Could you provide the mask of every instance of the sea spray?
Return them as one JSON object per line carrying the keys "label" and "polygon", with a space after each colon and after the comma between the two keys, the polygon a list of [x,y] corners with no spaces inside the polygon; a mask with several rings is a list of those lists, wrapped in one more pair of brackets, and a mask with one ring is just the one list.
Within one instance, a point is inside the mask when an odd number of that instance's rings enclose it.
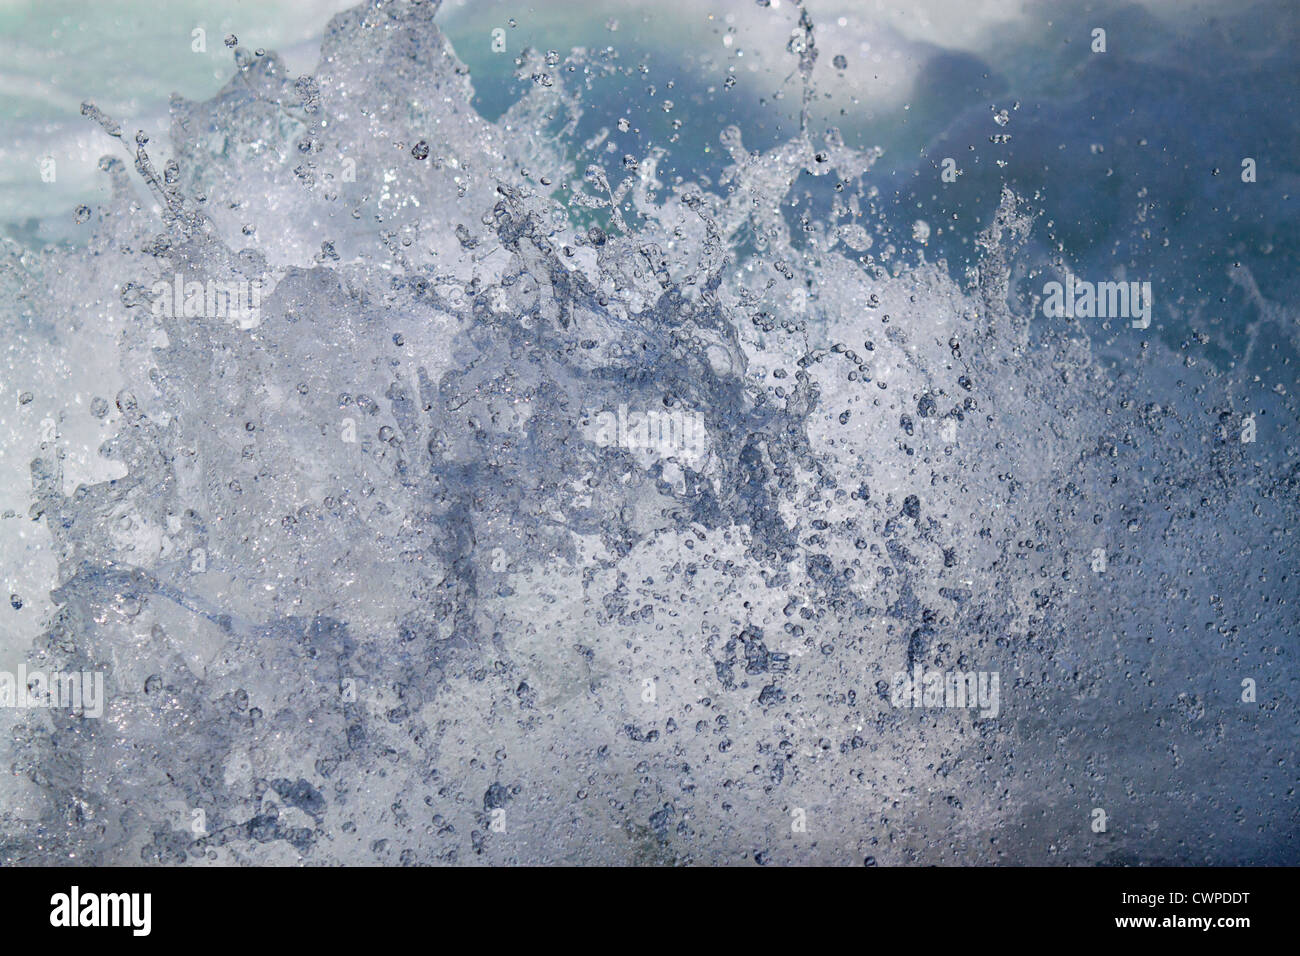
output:
{"label": "sea spray", "polygon": [[[107,670],[105,721],[84,722],[54,711],[18,736],[10,762],[38,785],[35,811],[9,820],[6,860],[123,863],[729,862],[758,848],[789,862],[1044,860],[1072,807],[1041,808],[1045,789],[1108,784],[1086,753],[1055,749],[1079,729],[1104,737],[1180,698],[1126,674],[1157,666],[1150,645],[1178,654],[1204,625],[1182,562],[1268,545],[1294,516],[1293,473],[1225,440],[1205,449],[1209,412],[1225,402],[1223,382],[1190,367],[1171,385],[1158,357],[1117,372],[1095,357],[1086,324],[1043,325],[1009,303],[1037,213],[1031,202],[1004,190],[964,281],[940,263],[872,258],[872,196],[862,180],[878,156],[809,120],[817,24],[801,10],[779,67],[800,73],[805,107],[799,130],[769,148],[749,150],[738,127],[718,131],[727,164],[717,181],[667,175],[653,152],[615,172],[575,160],[582,91],[557,61],[521,53],[522,100],[496,123],[476,113],[468,74],[434,21],[437,3],[378,2],[335,18],[312,76],[290,77],[277,57],[236,47],[235,78],[211,102],[174,101],[169,164],[91,103],[85,111],[128,156],[101,163],[113,186],[87,249],[6,254],[22,307],[70,355],[92,350],[115,357],[103,452],[119,476],[68,487],[54,438],[32,464],[33,514],[49,528],[58,565],[57,611],[31,656],[46,670]],[[999,673],[997,720],[965,708],[893,708],[890,676],[923,671]],[[584,428],[593,413],[621,408],[690,418],[708,454],[647,454]],[[178,278],[263,287],[255,325],[203,308],[165,308]],[[787,807],[805,808],[806,840],[771,836]],[[787,208],[810,181],[832,196],[818,215]],[[1110,847],[1070,843],[1071,862],[1102,862]],[[1103,689],[1130,702],[1108,713],[1089,708]],[[1104,577],[1087,565],[1097,546],[1112,549]],[[1250,615],[1219,608],[1220,636]],[[1138,751],[1122,773],[1149,774],[1149,758]]]}

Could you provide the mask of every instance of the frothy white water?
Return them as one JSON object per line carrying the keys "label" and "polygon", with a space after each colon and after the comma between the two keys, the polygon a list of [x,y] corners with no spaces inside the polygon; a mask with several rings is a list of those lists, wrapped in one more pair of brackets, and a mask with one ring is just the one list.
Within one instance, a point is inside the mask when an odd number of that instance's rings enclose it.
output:
{"label": "frothy white water", "polygon": [[[1183,366],[1135,330],[1129,369],[1100,362],[1083,323],[1036,324],[1012,293],[1036,210],[1008,190],[969,275],[874,248],[875,198],[859,179],[877,157],[815,128],[757,153],[730,127],[718,139],[731,161],[718,183],[662,174],[659,155],[626,157],[617,176],[571,159],[588,54],[522,57],[531,92],[495,123],[472,110],[469,77],[433,21],[436,3],[380,3],[334,20],[312,76],[289,76],[276,57],[238,50],[235,79],[210,103],[174,102],[170,161],[92,107],[85,109],[129,154],[103,162],[114,188],[85,250],[6,251],[7,320],[46,381],[13,429],[53,416],[31,466],[32,506],[7,520],[45,529],[58,581],[32,663],[108,675],[103,720],[8,712],[16,777],[4,794],[8,860],[126,862],[734,862],[1022,862],[1205,858],[1186,844],[1219,827],[1222,806],[1283,728],[1265,711],[1240,709],[1240,680],[1284,665],[1273,638],[1295,615],[1243,556],[1282,552],[1294,518],[1295,466],[1236,441],[1230,377]],[[591,413],[621,406],[699,417],[707,456],[644,455],[583,430]],[[897,707],[890,685],[914,669],[1000,675],[998,712]],[[157,309],[157,282],[263,283],[270,289],[253,328],[205,310]],[[1294,852],[1246,825],[1213,848],[1221,860]],[[817,35],[810,21],[782,61],[811,83]],[[1245,810],[1252,821],[1281,822],[1288,807],[1264,787]],[[827,212],[796,205],[807,180],[827,183]],[[60,362],[83,396],[67,403],[48,384]],[[1095,806],[1122,820],[1100,839],[1087,826]],[[1162,800],[1124,816],[1135,792]]]}

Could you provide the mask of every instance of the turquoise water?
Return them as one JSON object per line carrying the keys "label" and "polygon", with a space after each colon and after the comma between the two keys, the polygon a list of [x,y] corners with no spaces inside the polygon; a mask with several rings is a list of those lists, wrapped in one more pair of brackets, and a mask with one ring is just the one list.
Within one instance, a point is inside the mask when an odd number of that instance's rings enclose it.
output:
{"label": "turquoise water", "polygon": [[[1077,260],[1101,264],[1120,253],[1136,271],[1168,276],[1165,301],[1199,292],[1233,298],[1232,263],[1244,263],[1269,297],[1289,299],[1297,240],[1294,187],[1297,175],[1294,18],[1284,2],[1223,14],[1211,4],[1153,5],[1082,14],[1069,5],[986,4],[931,8],[928,20],[902,4],[864,11],[843,3],[818,10],[819,90],[810,110],[819,128],[836,127],[850,145],[884,150],[869,180],[880,190],[880,221],[905,244],[916,218],[933,224],[927,255],[966,261],[1005,184],[1036,202],[1049,226],[1038,238]],[[79,112],[86,97],[159,141],[166,138],[168,97],[207,98],[229,81],[232,59],[221,39],[233,31],[245,47],[275,49],[295,72],[311,70],[325,23],[346,1],[301,3],[176,3],[159,10],[147,4],[5,3],[0,9],[0,114],[6,127],[0,151],[0,222],[10,236],[76,241],[68,212],[107,193],[95,164],[110,144]],[[728,159],[717,141],[723,126],[738,125],[750,150],[768,148],[798,127],[801,100],[797,74],[756,67],[784,39],[788,9],[740,2],[720,5],[607,3],[586,5],[499,3],[446,4],[438,19],[470,71],[480,112],[494,120],[521,94],[513,60],[524,50],[588,50],[586,108],[573,142],[593,143],[616,115],[631,125],[616,157],[596,145],[580,161],[609,161],[652,146],[668,149],[660,167],[671,175],[716,175]],[[1093,20],[1106,23],[1118,41],[1105,56],[1092,55],[1085,41]],[[1234,186],[1242,157],[1255,153],[1262,163],[1258,184],[1246,192]],[[959,163],[961,179],[935,188],[945,156]],[[56,181],[42,182],[41,159],[56,161]],[[193,52],[195,29],[205,30],[205,52]],[[493,52],[493,29],[502,30],[506,52]],[[1007,110],[1008,126],[991,123],[998,110]],[[1232,319],[1210,315],[1208,328]],[[1230,225],[1231,240],[1214,239]]]}

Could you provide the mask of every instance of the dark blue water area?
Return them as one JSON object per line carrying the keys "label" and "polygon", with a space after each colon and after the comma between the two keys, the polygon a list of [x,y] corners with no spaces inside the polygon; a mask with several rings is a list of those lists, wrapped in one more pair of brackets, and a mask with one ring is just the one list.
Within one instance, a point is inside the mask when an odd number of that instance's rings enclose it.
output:
{"label": "dark blue water area", "polygon": [[[1169,345],[1182,348],[1188,323],[1174,318],[1198,311],[1195,326],[1212,337],[1205,355],[1221,364],[1241,348],[1241,330],[1260,317],[1238,280],[1246,268],[1266,300],[1289,303],[1295,299],[1296,187],[1300,182],[1300,134],[1297,130],[1296,6],[1266,2],[1205,21],[1185,36],[1173,36],[1141,8],[1130,6],[1049,21],[1043,7],[1044,46],[1067,51],[1053,75],[1009,75],[971,58],[938,53],[924,73],[930,80],[921,112],[950,111],[942,133],[927,140],[921,158],[900,162],[900,150],[888,151],[878,170],[893,182],[896,207],[938,222],[986,222],[1003,182],[1041,210],[1036,236],[1046,251],[1059,251],[1081,277],[1110,278],[1121,265],[1130,279],[1151,280],[1157,304],[1155,322]],[[969,256],[969,234],[959,227],[934,243],[955,261]],[[1108,52],[1095,54],[1088,48],[1089,26],[1103,23],[1107,27]],[[953,156],[964,173],[950,186],[939,181],[944,156]],[[1002,131],[989,122],[989,98],[1012,117]],[[1255,159],[1256,182],[1242,182],[1245,158]],[[989,141],[1003,131],[1011,137],[1004,144]],[[1007,40],[1007,62],[1016,55]]]}

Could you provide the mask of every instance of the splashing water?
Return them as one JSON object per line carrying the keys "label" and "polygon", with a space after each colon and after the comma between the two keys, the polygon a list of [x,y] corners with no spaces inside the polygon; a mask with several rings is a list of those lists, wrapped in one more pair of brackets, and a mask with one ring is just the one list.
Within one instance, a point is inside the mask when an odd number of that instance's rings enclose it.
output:
{"label": "splashing water", "polygon": [[[100,162],[113,187],[85,248],[5,249],[6,317],[94,385],[91,413],[61,421],[31,468],[34,507],[58,567],[53,613],[28,662],[45,671],[104,671],[107,695],[102,720],[52,710],[15,720],[6,758],[18,771],[3,799],[6,862],[430,863],[435,862],[963,862],[1296,861],[1293,717],[1239,705],[1241,677],[1285,675],[1297,614],[1285,599],[1298,485],[1293,455],[1233,441],[1240,377],[1184,363],[1156,340],[1125,366],[1102,360],[1084,322],[1035,323],[1015,293],[1038,210],[1008,189],[963,278],[941,263],[873,255],[873,197],[862,180],[878,157],[809,120],[816,26],[802,10],[784,62],[802,78],[804,116],[793,139],[751,152],[734,126],[720,132],[725,168],[716,180],[662,174],[663,151],[579,168],[573,142],[583,111],[581,75],[601,66],[590,52],[519,56],[526,95],[491,123],[474,110],[469,75],[434,22],[436,2],[380,2],[335,18],[312,76],[290,77],[276,56],[235,48],[236,75],[211,102],[173,101],[170,161],[92,104],[82,111],[128,153]],[[896,677],[916,670],[999,674],[997,712],[897,706]],[[234,315],[222,295],[256,289],[256,308]],[[1117,821],[1101,836],[1085,825],[1100,805]],[[823,209],[788,202],[806,187],[827,195]],[[76,442],[102,444],[95,463],[65,453]]]}

